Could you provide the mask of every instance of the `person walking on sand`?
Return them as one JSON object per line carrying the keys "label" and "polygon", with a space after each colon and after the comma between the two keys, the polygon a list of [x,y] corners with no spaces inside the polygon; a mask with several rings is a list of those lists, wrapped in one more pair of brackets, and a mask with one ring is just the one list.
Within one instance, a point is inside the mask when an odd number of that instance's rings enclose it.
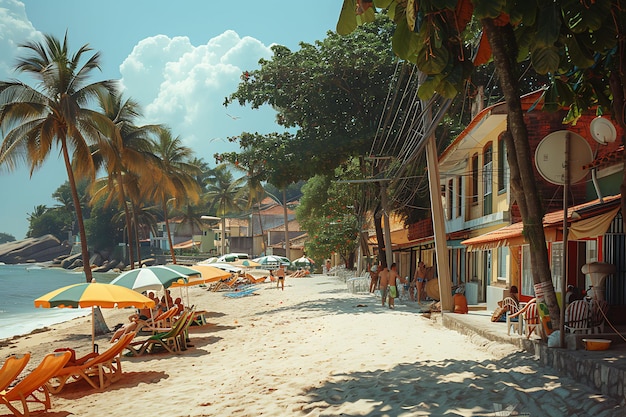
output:
{"label": "person walking on sand", "polygon": [[381,266],[382,268],[379,273],[379,287],[381,294],[381,304],[384,308],[386,302],[388,289],[389,277],[389,272],[386,265],[382,264]]}
{"label": "person walking on sand", "polygon": [[277,282],[277,288],[281,287],[281,290],[285,291],[284,290],[285,272],[284,265],[281,264],[276,272]]}
{"label": "person walking on sand", "polygon": [[397,267],[396,262],[392,263],[390,271],[388,273],[388,298],[389,308],[394,310],[395,306],[394,299],[396,298],[398,293],[397,286],[397,281],[399,278],[403,285],[405,280],[397,274]]}
{"label": "person walking on sand", "polygon": [[418,304],[422,302],[424,298],[424,291],[426,283],[426,267],[423,261],[420,260],[418,263],[418,266],[415,273],[415,278],[414,280],[417,291],[417,298]]}
{"label": "person walking on sand", "polygon": [[378,286],[379,274],[379,264],[378,262],[372,266],[371,267],[369,271],[370,275],[370,286],[369,291],[370,293],[374,293]]}

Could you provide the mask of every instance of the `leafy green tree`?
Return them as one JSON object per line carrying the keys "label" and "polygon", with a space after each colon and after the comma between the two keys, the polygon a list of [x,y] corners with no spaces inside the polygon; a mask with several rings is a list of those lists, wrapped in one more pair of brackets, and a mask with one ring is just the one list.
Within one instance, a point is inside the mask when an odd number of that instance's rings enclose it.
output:
{"label": "leafy green tree", "polygon": [[308,180],[302,188],[303,195],[299,205],[296,210],[296,215],[300,223],[309,234],[309,239],[306,244],[306,253],[317,259],[324,259],[335,252],[339,255],[349,269],[353,267],[355,250],[359,241],[359,231],[362,229],[365,197],[363,183],[354,184],[349,182],[360,177],[360,162],[356,159],[335,169],[334,175],[318,175]]}
{"label": "leafy green tree", "polygon": [[[299,222],[308,233],[309,238],[306,244],[306,251],[308,255],[316,259],[324,259],[333,253],[338,253],[348,268],[352,266],[354,252],[357,245],[360,226],[359,218],[355,215],[353,210],[355,201],[354,185],[336,182],[334,176],[318,175],[308,180],[303,189],[303,194],[300,205],[296,208],[296,214]],[[336,172],[343,177],[342,171],[339,167]]]}
{"label": "leafy green tree", "polygon": [[5,233],[0,232],[0,244],[11,242],[15,241],[16,239],[13,235]]}
{"label": "leafy green tree", "polygon": [[104,200],[99,200],[93,205],[90,218],[85,220],[85,226],[87,235],[95,251],[101,251],[105,250],[112,251],[121,239],[119,228],[113,227],[114,223],[114,218],[116,214],[116,209],[110,206],[106,206]]}
{"label": "leafy green tree", "polygon": [[233,101],[256,108],[268,104],[278,112],[277,122],[291,132],[295,129],[293,134],[274,134],[256,144],[250,141],[250,135],[243,134],[238,138],[242,149],[248,148],[247,144],[269,158],[280,159],[282,170],[288,178],[267,180],[279,187],[321,173],[330,173],[350,156],[370,153],[373,138],[376,133],[380,116],[385,106],[389,83],[396,70],[396,58],[389,47],[392,30],[391,26],[382,19],[374,24],[363,27],[345,38],[329,31],[327,38],[314,44],[300,43],[300,51],[294,52],[283,46],[272,46],[274,54],[272,60],[260,60],[261,69],[244,72],[236,92],[225,100],[229,106]]}
{"label": "leafy green tree", "polygon": [[67,240],[68,236],[68,232],[67,225],[72,223],[72,214],[64,210],[57,208],[51,208],[36,216],[32,216],[27,234],[27,237],[31,238],[35,238],[50,234],[62,241]]}
{"label": "leafy green tree", "polygon": [[[0,81],[0,128],[5,135],[0,148],[0,164],[12,169],[19,161],[28,160],[32,172],[41,166],[50,153],[53,144],[57,144],[61,151],[67,172],[78,223],[86,282],[91,282],[92,276],[82,211],[75,178],[95,178],[95,169],[91,158],[89,145],[107,140],[113,131],[113,126],[107,118],[87,107],[97,93],[114,89],[115,83],[111,81],[102,81],[90,84],[86,83],[91,73],[100,67],[100,54],[96,53],[82,61],[90,49],[86,44],[73,54],[68,50],[67,36],[61,41],[51,35],[45,35],[43,42],[31,42],[21,45],[26,51],[15,67],[16,71],[23,73],[38,81],[38,89],[19,81]],[[72,167],[72,157],[77,163]]]}

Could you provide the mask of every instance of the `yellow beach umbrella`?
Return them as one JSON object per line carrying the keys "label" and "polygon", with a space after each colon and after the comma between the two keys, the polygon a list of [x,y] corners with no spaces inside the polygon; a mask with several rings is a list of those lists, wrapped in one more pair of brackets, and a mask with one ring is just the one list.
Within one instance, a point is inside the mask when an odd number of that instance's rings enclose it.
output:
{"label": "yellow beach umbrella", "polygon": [[142,308],[152,308],[156,305],[153,300],[131,289],[121,286],[102,283],[97,283],[94,281],[91,283],[83,283],[66,286],[50,292],[34,300],[35,307],[52,308],[92,308],[92,346],[95,346],[95,330],[94,307],[111,308],[123,308],[127,307]]}
{"label": "yellow beach umbrella", "polygon": [[187,304],[189,304],[189,300],[188,287],[212,282],[216,282],[231,276],[231,273],[215,267],[207,265],[194,265],[187,267],[196,271],[197,275],[189,275],[186,280],[179,280],[173,283],[170,287],[181,287],[181,298],[182,296],[182,287],[186,287],[186,292]]}
{"label": "yellow beach umbrella", "polygon": [[227,278],[231,276],[231,273],[216,267],[208,265],[203,265],[195,264],[188,267],[198,272],[202,275],[200,277],[196,276],[189,276],[187,284],[179,281],[173,284],[173,286],[189,286],[201,284],[205,283],[216,282]]}

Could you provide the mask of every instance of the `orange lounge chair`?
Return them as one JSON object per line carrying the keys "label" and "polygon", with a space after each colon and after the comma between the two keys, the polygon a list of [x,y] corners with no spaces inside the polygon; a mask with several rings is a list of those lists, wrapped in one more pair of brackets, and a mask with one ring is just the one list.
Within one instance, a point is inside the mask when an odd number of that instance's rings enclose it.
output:
{"label": "orange lounge chair", "polygon": [[27,353],[23,355],[13,355],[7,358],[3,365],[0,369],[0,391],[6,389],[24,369],[30,358],[30,353]]}
{"label": "orange lounge chair", "polygon": [[266,281],[269,276],[269,274],[260,276],[255,276],[249,273],[245,273],[245,277],[249,282],[250,284],[254,284],[263,283]]}
{"label": "orange lounge chair", "polygon": [[[26,417],[30,415],[28,404],[33,403],[43,404],[45,412],[51,408],[51,404],[49,392],[46,386],[47,381],[60,369],[65,365],[70,358],[71,352],[59,352],[46,355],[39,365],[23,379],[14,386],[8,390],[0,392],[0,404],[5,404],[15,416]],[[23,411],[10,403],[21,401]]]}
{"label": "orange lounge chair", "polygon": [[65,366],[54,373],[49,379],[47,386],[51,393],[56,394],[62,390],[68,381],[84,379],[94,388],[99,389],[103,389],[120,379],[122,375],[122,368],[120,358],[122,352],[132,341],[136,333],[128,333],[120,338],[117,342],[104,352],[88,359],[84,363]]}

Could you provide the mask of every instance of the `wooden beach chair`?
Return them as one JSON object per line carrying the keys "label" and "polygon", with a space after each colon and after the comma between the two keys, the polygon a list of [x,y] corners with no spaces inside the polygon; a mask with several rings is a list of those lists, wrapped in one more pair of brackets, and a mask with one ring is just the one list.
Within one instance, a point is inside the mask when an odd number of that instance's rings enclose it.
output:
{"label": "wooden beach chair", "polygon": [[180,336],[186,331],[193,318],[193,310],[189,310],[184,312],[182,316],[174,323],[172,328],[167,331],[155,334],[143,340],[130,343],[128,347],[132,356],[141,356],[147,353],[153,353],[158,348],[162,348],[171,353],[177,353],[181,350],[183,345],[180,340]]}
{"label": "wooden beach chair", "polygon": [[56,394],[62,391],[68,382],[77,381],[83,379],[94,388],[102,390],[118,380],[122,378],[122,367],[120,358],[123,351],[132,341],[136,333],[132,332],[121,337],[117,342],[104,352],[98,354],[79,364],[75,364],[69,363],[60,369],[51,376],[47,385],[51,393]]}
{"label": "wooden beach chair", "polygon": [[[45,356],[39,365],[14,386],[7,390],[0,391],[0,404],[5,404],[15,416],[24,416],[28,417],[30,414],[29,403],[42,404],[46,412],[51,406],[50,395],[46,385],[49,379],[60,369],[65,365],[70,358],[71,352],[61,352],[51,353]],[[19,401],[22,406],[22,410],[11,403]]]}

